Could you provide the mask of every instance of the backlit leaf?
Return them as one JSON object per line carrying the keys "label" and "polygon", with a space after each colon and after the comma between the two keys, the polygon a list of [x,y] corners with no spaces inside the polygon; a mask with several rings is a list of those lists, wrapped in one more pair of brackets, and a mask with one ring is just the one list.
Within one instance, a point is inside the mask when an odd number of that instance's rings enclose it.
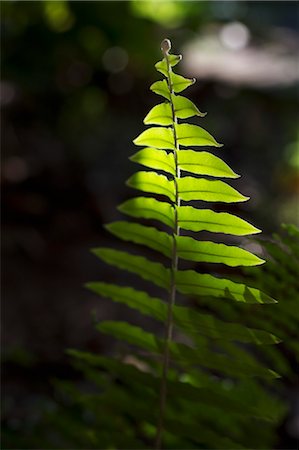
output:
{"label": "backlit leaf", "polygon": [[239,247],[206,241],[199,241],[187,236],[180,236],[176,237],[177,243],[178,256],[184,259],[200,262],[222,263],[232,267],[241,266],[255,266],[264,263],[265,261],[253,254]]}
{"label": "backlit leaf", "polygon": [[222,145],[217,142],[212,135],[202,128],[196,125],[186,124],[177,124],[176,127],[178,139],[179,144],[183,146],[210,146],[221,147]]}
{"label": "backlit leaf", "polygon": [[171,175],[175,175],[175,164],[174,157],[173,153],[168,153],[162,150],[158,150],[154,148],[146,148],[139,151],[129,158],[130,160],[150,168],[164,171],[171,174]]}
{"label": "backlit leaf", "polygon": [[169,180],[163,175],[159,175],[154,172],[145,172],[141,171],[134,174],[127,182],[130,187],[141,190],[141,191],[164,195],[168,197],[170,200],[175,201],[175,188],[173,180]]}
{"label": "backlit leaf", "polygon": [[[167,63],[164,57],[163,60],[159,61],[155,64],[155,68],[164,75],[167,76],[168,71],[167,70]],[[179,63],[182,59],[182,55],[175,55],[171,54],[167,57],[169,57],[169,63],[171,67],[173,67]]]}
{"label": "backlit leaf", "polygon": [[133,140],[134,144],[140,146],[147,146],[154,147],[160,149],[166,149],[173,150],[175,149],[173,132],[171,128],[157,127],[153,127],[148,129],[141,133],[138,137]]}
{"label": "backlit leaf", "polygon": [[207,209],[199,209],[189,206],[180,206],[178,209],[178,221],[181,228],[193,231],[206,231],[229,234],[237,235],[241,236],[254,234],[256,233],[260,233],[260,230],[244,220],[234,215],[227,213],[217,212]]}
{"label": "backlit leaf", "polygon": [[128,215],[139,218],[152,219],[162,222],[172,228],[174,227],[174,209],[172,205],[166,202],[162,202],[150,197],[136,197],[125,202],[117,207],[120,211]]}
{"label": "backlit leaf", "polygon": [[171,75],[171,80],[173,91],[176,93],[178,93],[184,90],[188,87],[194,84],[196,80],[194,78],[192,79],[188,79],[180,75],[176,74],[172,72]]}
{"label": "backlit leaf", "polygon": [[203,113],[199,111],[199,110],[194,103],[187,98],[182,96],[176,95],[172,95],[172,100],[174,105],[175,111],[176,116],[181,119],[184,119],[189,118],[195,116],[203,117],[206,116],[206,113]]}
{"label": "backlit leaf", "polygon": [[143,257],[108,248],[96,248],[91,250],[97,257],[109,264],[138,275],[143,278],[152,282],[158,286],[168,289],[170,284],[170,276],[169,269],[166,269],[162,264],[150,261]]}
{"label": "backlit leaf", "polygon": [[144,120],[145,125],[154,124],[167,126],[172,124],[173,122],[171,106],[169,102],[165,102],[155,106],[151,109],[147,115]]}
{"label": "backlit leaf", "polygon": [[157,94],[162,96],[168,100],[170,100],[171,96],[167,83],[167,82],[164,78],[164,80],[154,82],[150,87],[150,90]]}
{"label": "backlit leaf", "polygon": [[163,254],[168,257],[170,257],[172,252],[173,238],[168,234],[164,232],[159,231],[155,228],[135,223],[123,221],[117,221],[105,226],[109,231],[121,239],[144,245]]}
{"label": "backlit leaf", "polygon": [[216,177],[237,178],[239,177],[223,160],[216,156],[208,152],[202,151],[198,152],[191,150],[180,150],[178,153],[178,164],[181,169],[195,174],[206,175]]}
{"label": "backlit leaf", "polygon": [[244,196],[236,190],[227,184],[221,181],[208,180],[200,178],[194,178],[189,176],[178,179],[179,195],[181,199],[186,201],[193,200],[198,200],[214,202],[220,202],[231,203],[247,201],[250,198]]}
{"label": "backlit leaf", "polygon": [[[144,119],[144,123],[148,125],[153,124],[168,126],[173,124],[172,109],[169,101],[157,105],[152,108]],[[182,119],[183,119],[195,116],[203,117],[207,114],[199,111],[199,110],[194,104],[194,103],[185,97],[177,95],[172,95],[171,99],[173,103],[176,117]]]}

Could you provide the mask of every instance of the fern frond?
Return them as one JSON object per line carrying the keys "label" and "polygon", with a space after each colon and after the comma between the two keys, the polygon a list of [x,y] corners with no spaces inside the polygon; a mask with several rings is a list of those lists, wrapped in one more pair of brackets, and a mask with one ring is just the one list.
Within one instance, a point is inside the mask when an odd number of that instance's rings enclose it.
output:
{"label": "fern frond", "polygon": [[[121,396],[120,408],[136,420],[141,414],[155,435],[155,448],[160,449],[163,441],[170,446],[176,442],[189,448],[193,445],[210,448],[240,448],[242,432],[232,432],[226,440],[222,437],[229,424],[220,412],[222,408],[231,408],[232,416],[240,408],[239,403],[210,380],[213,374],[242,384],[246,377],[258,377],[269,381],[277,376],[276,372],[266,367],[252,354],[250,348],[242,348],[237,344],[277,344],[274,330],[259,329],[252,323],[246,328],[230,319],[223,321],[220,315],[198,311],[194,306],[176,305],[178,293],[202,303],[208,298],[219,311],[227,305],[277,303],[272,297],[247,284],[220,277],[216,273],[201,273],[193,269],[194,263],[224,264],[229,267],[256,266],[265,262],[262,258],[238,246],[213,241],[213,233],[247,236],[259,233],[259,229],[235,215],[187,205],[189,201],[220,202],[228,204],[245,202],[249,199],[229,184],[216,178],[233,180],[240,177],[220,156],[213,153],[209,148],[219,149],[223,146],[202,126],[181,122],[190,117],[201,118],[205,116],[192,101],[179,94],[196,82],[173,72],[173,68],[181,61],[181,56],[169,54],[170,42],[166,39],[162,44],[163,59],[154,66],[164,78],[151,84],[150,90],[166,99],[149,111],[144,120],[149,127],[133,140],[134,144],[142,148],[129,158],[147,169],[137,172],[128,179],[127,185],[147,194],[126,201],[118,209],[123,213],[136,219],[146,219],[143,223],[120,221],[107,225],[106,229],[119,238],[134,245],[147,247],[165,256],[165,265],[136,254],[105,248],[93,249],[94,254],[107,263],[144,279],[163,289],[164,298],[152,297],[145,292],[130,287],[98,282],[89,283],[87,287],[97,294],[109,298],[156,320],[164,325],[164,339],[138,326],[122,321],[105,321],[97,325],[98,330],[134,346],[143,363],[148,365],[145,374],[120,362],[83,355],[78,356],[111,371],[117,371],[129,390],[119,387],[111,388],[111,397],[116,400],[116,392]],[[140,402],[134,402],[135,412],[130,411],[130,393],[139,391],[138,382],[147,387],[148,403],[154,409],[148,412]],[[219,416],[219,428],[203,427],[199,437],[194,434],[195,420],[210,421],[216,408]],[[178,405],[190,418],[194,412],[194,419],[182,420],[179,425],[175,417]],[[200,233],[195,236],[181,235],[181,230],[211,233],[211,238],[203,240]],[[190,269],[182,270],[179,265],[181,260],[192,265]],[[242,414],[245,408],[258,416],[260,411],[253,412],[249,404],[241,406]],[[260,420],[275,420],[262,411]],[[134,387],[130,386],[128,374],[134,379]],[[245,423],[241,418],[238,424],[241,430]],[[204,405],[203,409],[197,405],[197,401]],[[189,379],[189,383],[183,382],[184,377]],[[198,151],[193,147],[205,147]],[[147,220],[156,221],[155,226]],[[228,306],[233,312],[235,306]],[[259,308],[269,308],[265,304]]]}

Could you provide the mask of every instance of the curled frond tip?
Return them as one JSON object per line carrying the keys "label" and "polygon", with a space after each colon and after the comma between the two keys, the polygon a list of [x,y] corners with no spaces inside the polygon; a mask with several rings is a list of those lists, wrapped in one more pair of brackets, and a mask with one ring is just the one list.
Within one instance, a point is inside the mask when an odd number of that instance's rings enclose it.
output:
{"label": "curled frond tip", "polygon": [[171,41],[168,39],[164,39],[161,43],[161,49],[163,54],[168,54],[171,49]]}

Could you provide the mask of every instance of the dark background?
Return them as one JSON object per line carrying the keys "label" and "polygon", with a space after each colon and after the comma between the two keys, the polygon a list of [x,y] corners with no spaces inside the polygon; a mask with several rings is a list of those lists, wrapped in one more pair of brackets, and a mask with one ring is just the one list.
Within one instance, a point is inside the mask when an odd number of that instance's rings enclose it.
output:
{"label": "dark background", "polygon": [[298,137],[298,2],[189,2],[173,1],[156,3],[152,1],[94,2],[15,2],[1,2],[2,62],[1,99],[2,119],[2,286],[4,294],[3,321],[3,382],[4,388],[3,417],[6,425],[17,433],[28,423],[38,420],[39,403],[51,400],[52,391],[49,382],[50,377],[73,377],[65,352],[65,348],[74,347],[100,352],[108,350],[109,342],[93,330],[91,311],[100,319],[122,317],[123,310],[94,296],[82,287],[88,280],[115,280],[117,274],[90,255],[89,248],[116,243],[102,228],[103,224],[120,217],[115,206],[134,194],[123,183],[137,169],[127,158],[135,151],[132,141],[144,128],[142,121],[149,109],[161,100],[148,90],[150,84],[160,77],[153,64],[160,59],[160,41],[167,36],[172,40],[174,52],[183,54],[184,58],[177,71],[188,76],[197,78],[197,83],[185,94],[209,115],[200,123],[225,145],[220,154],[243,177],[233,184],[252,200],[238,208],[238,213],[269,234],[277,230],[281,222],[298,223],[299,160]]}

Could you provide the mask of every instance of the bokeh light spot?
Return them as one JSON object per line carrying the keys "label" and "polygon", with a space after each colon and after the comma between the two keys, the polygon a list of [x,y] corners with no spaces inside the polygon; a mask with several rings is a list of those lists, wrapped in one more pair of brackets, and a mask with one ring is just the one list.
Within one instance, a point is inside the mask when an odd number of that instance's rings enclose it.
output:
{"label": "bokeh light spot", "polygon": [[181,25],[188,14],[189,10],[188,2],[175,0],[162,1],[158,0],[152,0],[140,1],[136,0],[131,2],[131,6],[134,13],[138,16],[148,18],[168,28],[175,28]]}
{"label": "bokeh light spot", "polygon": [[96,64],[101,61],[100,57],[104,50],[107,46],[107,40],[104,34],[97,27],[93,26],[88,26],[83,28],[79,31],[79,35],[78,37],[81,45],[92,60]]}
{"label": "bokeh light spot", "polygon": [[58,32],[64,32],[69,30],[73,26],[75,19],[69,7],[67,2],[63,1],[45,1],[43,5],[44,7],[44,12],[46,20],[49,26],[53,31]]}
{"label": "bokeh light spot", "polygon": [[250,32],[248,28],[243,24],[239,22],[233,22],[228,24],[227,24],[221,28],[219,37],[221,42],[223,46],[231,50],[240,50],[244,48],[248,45],[250,38]]}
{"label": "bokeh light spot", "polygon": [[102,60],[104,66],[106,70],[112,73],[116,73],[120,72],[125,69],[128,63],[128,55],[126,51],[122,48],[120,47],[111,47],[107,49],[103,55]]}

